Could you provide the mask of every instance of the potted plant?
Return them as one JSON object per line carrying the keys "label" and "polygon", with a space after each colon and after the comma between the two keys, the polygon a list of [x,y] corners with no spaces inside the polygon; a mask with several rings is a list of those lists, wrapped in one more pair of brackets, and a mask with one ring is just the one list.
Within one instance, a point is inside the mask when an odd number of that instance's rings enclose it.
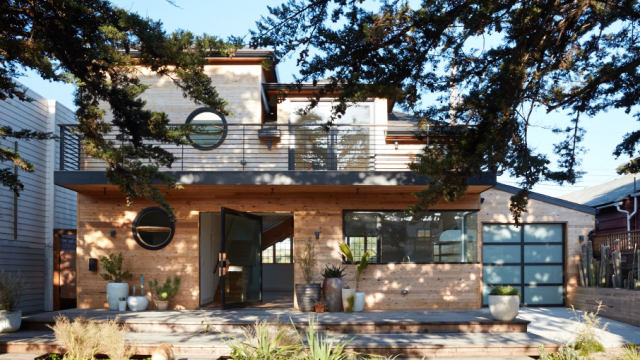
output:
{"label": "potted plant", "polygon": [[324,280],[322,286],[324,297],[324,301],[326,304],[326,309],[330,312],[337,312],[341,310],[343,306],[342,301],[342,292],[344,285],[342,278],[344,275],[344,268],[334,265],[330,268],[327,264],[323,273]]}
{"label": "potted plant", "polygon": [[24,280],[19,271],[17,274],[13,275],[2,270],[0,273],[0,333],[5,333],[18,331],[21,325],[22,310],[15,310],[21,299],[22,294],[25,287]]}
{"label": "potted plant", "polygon": [[511,321],[515,319],[518,314],[520,299],[520,293],[517,288],[510,286],[504,286],[500,285],[492,288],[492,289],[488,297],[490,313],[494,319],[504,321]]}
{"label": "potted plant", "polygon": [[110,283],[107,284],[107,299],[110,310],[119,310],[119,299],[123,297],[127,297],[129,293],[129,283],[123,283],[122,280],[131,279],[132,275],[128,271],[122,272],[122,264],[123,258],[121,253],[117,257],[113,254],[110,254],[108,258],[104,256],[100,259],[100,264],[106,272],[106,274],[101,274],[102,278]]}
{"label": "potted plant", "polygon": [[122,297],[121,297],[117,300],[119,300],[118,305],[118,310],[121,311],[126,311],[126,298]]}
{"label": "potted plant", "polygon": [[355,274],[356,285],[356,289],[343,289],[342,294],[345,312],[357,311],[355,312],[363,311],[365,302],[365,292],[358,292],[360,277],[362,273],[369,263],[369,259],[372,255],[372,251],[365,251],[362,255],[359,264],[355,263],[353,255],[348,245],[344,243],[339,244],[340,252],[353,266]]}
{"label": "potted plant", "polygon": [[153,298],[158,310],[167,310],[169,302],[177,293],[179,289],[181,282],[181,278],[174,275],[173,284],[169,276],[164,284],[160,285],[156,279],[149,281],[149,285],[152,293]]}
{"label": "potted plant", "polygon": [[314,305],[315,311],[317,313],[324,313],[327,306],[327,305],[324,301],[320,300],[321,301],[317,301]]}
{"label": "potted plant", "polygon": [[298,307],[300,311],[307,312],[312,312],[314,309],[314,304],[320,300],[320,284],[310,284],[313,279],[317,262],[316,260],[314,244],[312,239],[308,238],[297,256],[296,262],[300,267],[301,271],[306,284],[295,284],[295,289]]}

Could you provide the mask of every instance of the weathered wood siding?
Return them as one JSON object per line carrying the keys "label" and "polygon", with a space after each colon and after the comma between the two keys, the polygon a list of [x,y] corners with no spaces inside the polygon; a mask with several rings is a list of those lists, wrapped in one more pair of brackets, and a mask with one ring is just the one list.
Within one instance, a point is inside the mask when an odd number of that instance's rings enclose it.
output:
{"label": "weathered wood siding", "polygon": [[[60,188],[55,190],[55,198],[60,202],[53,212],[48,210],[49,201],[55,199],[49,192],[54,190],[52,174],[54,163],[49,161],[51,149],[57,148],[52,139],[47,141],[17,141],[20,155],[35,165],[35,172],[29,173],[19,170],[19,176],[25,187],[18,198],[17,239],[14,239],[14,200],[13,193],[0,186],[0,221],[4,224],[0,228],[0,269],[13,272],[19,271],[26,278],[27,290],[19,308],[26,312],[43,311],[45,304],[45,275],[46,277],[45,245],[53,240],[53,225],[74,229],[76,225],[75,216],[75,192]],[[73,122],[73,113],[61,105],[45,99],[29,89],[27,95],[35,100],[31,102],[23,102],[16,99],[9,99],[0,102],[0,124],[9,126],[16,130],[28,129],[46,132],[51,128],[50,120],[57,123]],[[13,140],[0,140],[0,146],[13,149],[15,145]],[[13,169],[13,164],[4,163],[1,165]]]}
{"label": "weathered wood siding", "polygon": [[634,290],[603,288],[579,287],[578,285],[568,298],[568,302],[567,306],[572,306],[576,309],[584,311],[596,312],[598,304],[598,302],[602,302],[602,307],[599,312],[599,315],[606,318],[619,321],[637,326],[640,326],[640,291]]}
{"label": "weathered wood siding", "polygon": [[[522,222],[527,223],[565,223],[565,286],[567,297],[571,296],[578,284],[578,263],[580,259],[581,251],[580,235],[587,237],[588,232],[594,228],[594,216],[586,213],[536,200],[530,199],[526,211],[522,216]],[[511,193],[493,189],[481,193],[484,200],[478,216],[479,244],[482,245],[482,223],[514,223],[509,208]],[[482,259],[481,246],[480,247],[479,259]]]}
{"label": "weathered wood siding", "polygon": [[[342,239],[342,210],[347,209],[401,210],[416,201],[411,193],[416,190],[402,187],[360,187],[360,197],[355,197],[356,187],[344,186],[334,188],[307,186],[280,186],[275,188],[273,197],[269,196],[272,186],[188,186],[183,190],[170,192],[166,198],[174,207],[178,219],[174,240],[164,249],[151,251],[140,248],[132,237],[131,224],[137,213],[146,207],[156,205],[139,199],[130,207],[126,207],[123,196],[110,186],[105,197],[100,189],[87,186],[87,191],[79,191],[78,204],[78,306],[82,308],[106,308],[106,282],[96,273],[88,272],[88,258],[96,258],[113,253],[124,253],[124,268],[135,274],[130,285],[139,285],[139,275],[144,273],[145,279],[164,279],[175,274],[183,277],[183,286],[170,307],[177,309],[193,309],[199,307],[199,257],[198,224],[200,212],[219,212],[221,207],[250,212],[294,212],[295,241],[301,241],[313,236],[316,229],[322,232],[317,244],[318,268],[314,281],[321,282],[319,271],[326,265],[341,262],[337,245]],[[480,307],[481,264],[451,265],[379,265],[373,264],[364,273],[361,280],[361,289],[367,293],[366,309],[471,309]],[[436,209],[476,209],[480,208],[479,193],[472,193],[456,203],[440,203]],[[352,268],[345,278],[347,284],[354,286]],[[296,264],[294,277],[296,282],[302,282],[300,270]],[[109,230],[116,230],[116,236],[111,239]],[[409,295],[400,295],[403,289],[409,290]]]}

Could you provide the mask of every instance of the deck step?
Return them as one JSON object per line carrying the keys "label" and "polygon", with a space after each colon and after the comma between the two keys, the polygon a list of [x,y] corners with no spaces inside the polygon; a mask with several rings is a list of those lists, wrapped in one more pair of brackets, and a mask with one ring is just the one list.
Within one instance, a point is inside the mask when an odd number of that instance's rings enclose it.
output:
{"label": "deck step", "polygon": [[[349,350],[371,355],[390,356],[398,355],[402,358],[444,357],[448,358],[463,357],[473,357],[498,358],[538,356],[538,345],[544,345],[547,351],[557,351],[562,344],[530,333],[457,333],[455,334],[377,334],[335,335],[338,339],[351,340],[347,346]],[[137,355],[150,355],[159,344],[170,344],[177,358],[201,358],[216,359],[229,355],[229,348],[222,340],[228,336],[217,333],[198,334],[186,333],[144,333],[130,332],[127,336],[129,341],[135,342],[138,346]],[[46,353],[60,353],[61,350],[55,339],[52,331],[20,331],[15,333],[0,334],[0,353],[21,354]]]}
{"label": "deck step", "polygon": [[[229,334],[240,334],[248,326],[253,324],[257,320],[272,320],[277,318],[282,322],[289,323],[293,322],[300,331],[306,330],[310,316],[315,319],[317,332],[335,334],[410,334],[459,333],[526,333],[529,321],[518,319],[511,321],[497,321],[492,319],[487,311],[415,311],[398,312],[394,315],[387,312],[336,313],[310,314],[296,311],[271,309],[224,311],[209,310],[195,311],[164,311],[122,312],[92,309],[84,315],[88,318],[99,320],[114,319],[117,315],[129,331],[163,333],[198,333],[203,331],[208,324],[210,329]],[[57,311],[24,316],[22,323],[22,330],[49,330],[48,325],[53,325]],[[83,314],[82,310],[63,311],[66,316],[73,317]]]}

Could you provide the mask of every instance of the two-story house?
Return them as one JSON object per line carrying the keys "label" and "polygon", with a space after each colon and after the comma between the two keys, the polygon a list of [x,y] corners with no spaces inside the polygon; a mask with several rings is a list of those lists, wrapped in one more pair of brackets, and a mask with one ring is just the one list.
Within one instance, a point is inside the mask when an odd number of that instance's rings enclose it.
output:
{"label": "two-story house", "polygon": [[[442,201],[427,212],[410,216],[403,212],[416,201],[413,193],[427,187],[428,180],[409,171],[408,166],[431,139],[415,137],[416,122],[409,116],[391,111],[393,106],[385,99],[371,99],[353,106],[330,127],[324,126],[330,114],[332,99],[324,99],[312,112],[302,116],[297,110],[307,106],[307,98],[316,88],[307,84],[274,106],[268,100],[288,85],[279,83],[275,69],[266,70],[260,64],[273,53],[265,50],[239,50],[234,58],[213,57],[205,69],[234,116],[226,116],[187,101],[169,80],[143,70],[142,82],[151,86],[143,95],[150,108],[167,112],[173,121],[207,126],[213,130],[190,136],[191,145],[166,147],[182,158],[169,170],[185,188],[168,192],[166,197],[175,209],[177,223],[170,223],[165,212],[152,203],[138,199],[130,208],[117,188],[107,184],[100,162],[83,157],[73,134],[64,128],[65,144],[75,144],[64,150],[62,168],[56,172],[56,184],[78,192],[78,306],[85,309],[106,307],[105,284],[97,273],[89,270],[88,261],[114,252],[125,255],[124,267],[133,273],[136,285],[139,274],[162,281],[173,274],[182,276],[183,287],[171,305],[177,309],[193,309],[203,306],[235,307],[263,303],[266,290],[287,291],[293,296],[293,283],[303,283],[302,275],[293,255],[300,242],[312,238],[319,263],[314,281],[321,282],[320,272],[326,265],[343,264],[337,245],[346,241],[358,255],[366,249],[374,252],[373,262],[361,280],[360,289],[366,293],[366,309],[470,309],[482,307],[483,273],[480,221],[481,193],[497,184],[493,173],[469,181],[469,192],[457,203]],[[346,271],[345,284],[355,287],[353,271]],[[224,262],[226,275],[219,265]]]}

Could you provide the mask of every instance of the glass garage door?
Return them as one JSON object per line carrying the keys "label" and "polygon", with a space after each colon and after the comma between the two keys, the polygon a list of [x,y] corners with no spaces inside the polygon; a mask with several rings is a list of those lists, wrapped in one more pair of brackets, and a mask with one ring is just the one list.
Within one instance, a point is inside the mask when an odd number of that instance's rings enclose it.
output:
{"label": "glass garage door", "polygon": [[523,306],[559,306],[564,305],[564,224],[525,224],[519,227],[511,224],[483,224],[483,304],[488,305],[487,297],[492,285],[511,285],[518,288],[522,295],[521,300]]}

